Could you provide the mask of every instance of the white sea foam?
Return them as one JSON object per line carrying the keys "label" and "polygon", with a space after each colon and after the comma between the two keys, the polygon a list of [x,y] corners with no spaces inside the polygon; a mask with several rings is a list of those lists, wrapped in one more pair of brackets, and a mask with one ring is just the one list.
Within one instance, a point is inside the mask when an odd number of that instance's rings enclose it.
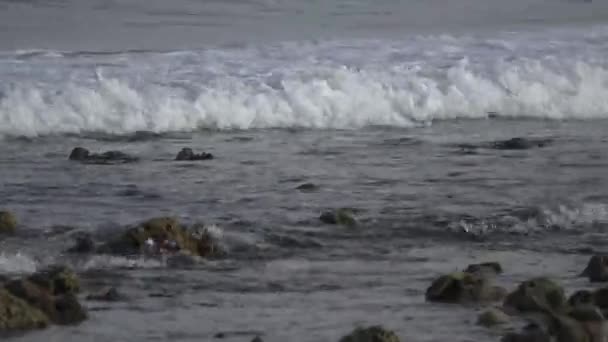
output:
{"label": "white sea foam", "polygon": [[131,258],[118,256],[104,255],[96,255],[89,259],[82,267],[85,270],[93,269],[116,268],[142,269],[153,268],[159,268],[164,266],[164,263],[158,259],[139,257],[135,257]]}
{"label": "white sea foam", "polygon": [[[177,54],[159,54],[155,57],[130,55],[88,57],[89,61],[78,60],[78,68],[67,62],[55,64],[43,61],[20,64],[0,92],[0,135],[38,135],[97,131],[121,134],[143,130],[159,132],[203,129],[244,129],[294,127],[351,129],[374,125],[409,127],[446,119],[461,118],[487,118],[489,112],[496,116],[553,119],[588,119],[608,117],[608,67],[600,56],[605,52],[594,33],[594,42],[561,40],[548,41],[543,48],[536,48],[546,37],[525,40],[439,36],[389,44],[378,42],[324,45],[284,45],[277,47],[234,50],[212,50]],[[118,64],[122,68],[100,67],[98,62]]]}
{"label": "white sea foam", "polygon": [[0,274],[23,273],[31,273],[36,271],[38,264],[35,260],[27,255],[21,253],[11,254],[4,253],[0,253]]}

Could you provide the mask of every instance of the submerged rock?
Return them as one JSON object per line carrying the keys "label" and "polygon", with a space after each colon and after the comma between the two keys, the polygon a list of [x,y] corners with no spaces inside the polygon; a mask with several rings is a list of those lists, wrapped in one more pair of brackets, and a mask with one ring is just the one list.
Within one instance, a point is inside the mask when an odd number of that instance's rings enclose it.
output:
{"label": "submerged rock", "polygon": [[521,150],[535,148],[539,147],[543,147],[547,145],[553,141],[550,139],[526,138],[518,137],[500,141],[496,141],[491,144],[491,148],[502,150]]}
{"label": "submerged rock", "polygon": [[75,147],[72,151],[69,156],[69,160],[92,164],[109,164],[124,163],[135,162],[139,160],[137,157],[134,157],[119,151],[109,151],[99,154],[93,154],[88,150],[84,148],[80,147]]}
{"label": "submerged rock", "polygon": [[357,328],[350,334],[341,338],[339,342],[398,342],[400,341],[397,335],[393,332],[385,329],[381,326],[372,326],[365,328]]}
{"label": "submerged rock", "polygon": [[17,331],[39,329],[47,327],[49,323],[48,317],[41,311],[35,307],[30,305],[25,301],[13,295],[7,289],[0,289],[0,331],[3,332]]}
{"label": "submerged rock", "polygon": [[168,217],[161,217],[151,219],[142,223],[138,226],[127,230],[124,234],[102,246],[101,251],[113,254],[127,255],[144,254],[159,255],[184,253],[185,252],[196,256],[205,257],[212,257],[221,255],[223,252],[218,243],[208,230],[204,229],[197,232],[191,232],[182,227],[176,219]]}
{"label": "submerged rock", "polygon": [[295,188],[303,192],[307,192],[314,191],[318,190],[318,186],[312,183],[304,183]]}
{"label": "submerged rock", "polygon": [[552,340],[551,336],[548,331],[537,324],[532,323],[524,327],[521,332],[515,332],[507,333],[501,340],[501,342],[551,342]]}
{"label": "submerged rock", "polygon": [[427,290],[425,296],[427,301],[435,302],[454,303],[483,302],[488,302],[501,300],[505,296],[506,292],[503,288],[492,285],[490,279],[479,274],[463,272],[457,272],[450,274],[441,276],[435,280]]}
{"label": "submerged rock", "polygon": [[95,250],[95,243],[90,235],[75,236],[75,245],[67,249],[66,253],[77,253],[81,254],[88,253],[93,253]]}
{"label": "submerged rock", "polygon": [[175,159],[177,161],[188,161],[205,160],[209,160],[214,158],[212,154],[210,153],[203,152],[199,154],[194,153],[192,149],[190,148],[182,148],[182,149],[177,155]]}
{"label": "submerged rock", "polygon": [[478,316],[477,324],[488,327],[509,323],[511,318],[501,310],[496,308],[490,308],[483,312]]}
{"label": "submerged rock", "polygon": [[104,289],[97,293],[88,295],[86,298],[87,300],[100,301],[112,302],[124,300],[126,298],[114,287],[110,287],[105,289]]}
{"label": "submerged rock", "polygon": [[563,310],[566,306],[566,299],[562,287],[548,278],[543,277],[539,277],[521,283],[516,290],[508,295],[503,303],[505,307],[511,307],[522,312],[545,312],[551,310],[558,312]]}
{"label": "submerged rock", "polygon": [[608,281],[608,255],[593,255],[590,259],[585,269],[580,275],[588,277],[591,282],[603,282]]}
{"label": "submerged rock", "polygon": [[535,148],[540,148],[549,145],[552,141],[551,139],[531,138],[516,137],[510,139],[494,141],[490,142],[486,142],[478,144],[474,144],[466,143],[457,145],[463,151],[467,152],[471,152],[477,149],[485,149],[508,150],[523,150]]}
{"label": "submerged rock", "polygon": [[319,218],[321,222],[328,224],[336,225],[351,226],[357,226],[357,221],[352,210],[343,208],[332,211],[326,211],[321,214]]}
{"label": "submerged rock", "polygon": [[17,220],[14,214],[8,211],[0,211],[0,234],[14,234],[17,228]]}

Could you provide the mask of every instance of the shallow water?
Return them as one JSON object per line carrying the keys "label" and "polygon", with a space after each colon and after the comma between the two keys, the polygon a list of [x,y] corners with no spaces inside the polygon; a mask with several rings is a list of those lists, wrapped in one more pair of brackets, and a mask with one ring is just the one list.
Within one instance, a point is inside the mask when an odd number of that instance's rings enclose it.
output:
{"label": "shallow water", "polygon": [[[357,324],[383,323],[413,341],[471,341],[496,339],[501,333],[475,327],[476,309],[424,303],[424,291],[435,275],[459,269],[472,262],[499,260],[507,271],[498,281],[510,288],[523,279],[542,274],[557,278],[571,289],[588,286],[585,280],[577,278],[591,252],[601,250],[607,216],[605,194],[605,134],[602,121],[586,122],[466,120],[440,123],[426,128],[406,129],[374,128],[353,131],[273,130],[185,133],[133,141],[125,137],[83,138],[49,137],[33,140],[10,140],[2,147],[0,177],[5,180],[0,195],[23,222],[22,235],[2,241],[6,271],[30,270],[52,262],[68,262],[83,272],[90,289],[112,284],[130,296],[129,302],[112,304],[86,302],[92,310],[91,319],[76,328],[57,328],[23,337],[34,338],[135,341],[154,340],[194,341],[209,340],[222,331],[230,341],[246,341],[258,334],[268,341],[333,341]],[[167,267],[160,261],[101,256],[73,259],[60,253],[71,244],[70,232],[51,228],[56,225],[70,225],[76,229],[96,232],[100,239],[110,230],[158,215],[176,215],[187,223],[202,222],[219,225],[229,257],[191,267]],[[119,148],[142,158],[139,163],[120,165],[84,165],[66,160],[72,146],[85,146],[94,151]],[[492,141],[517,136],[552,138],[554,142],[542,148],[514,151],[483,149],[466,153],[457,144]],[[323,225],[317,220],[322,209],[354,207],[362,224],[354,229]],[[173,162],[174,155],[183,145],[214,153],[215,160],[195,162]],[[302,192],[294,188],[307,181],[319,185],[318,191]]]}

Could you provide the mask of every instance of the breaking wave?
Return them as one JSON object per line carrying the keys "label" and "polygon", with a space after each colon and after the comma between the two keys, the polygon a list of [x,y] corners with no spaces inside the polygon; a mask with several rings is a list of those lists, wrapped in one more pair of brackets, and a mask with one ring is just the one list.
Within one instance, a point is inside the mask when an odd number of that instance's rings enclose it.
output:
{"label": "breaking wave", "polygon": [[66,57],[62,55],[46,54],[40,59],[5,62],[19,70],[0,85],[0,135],[35,136],[53,134],[100,132],[112,134],[129,134],[137,131],[164,132],[176,131],[280,128],[355,129],[370,126],[413,127],[447,119],[511,118],[568,119],[608,119],[608,67],[602,58],[604,44],[567,46],[565,41],[548,43],[544,52],[532,49],[542,38],[518,45],[512,41],[451,39],[440,37],[429,42],[425,40],[415,42],[367,56],[377,46],[333,47],[314,46],[292,47],[249,51],[198,51],[166,53],[141,57],[137,54]]}
{"label": "breaking wave", "polygon": [[13,254],[1,253],[0,256],[0,273],[4,274],[27,273],[32,273],[36,271],[39,265],[37,261],[30,257],[24,254],[20,253]]}

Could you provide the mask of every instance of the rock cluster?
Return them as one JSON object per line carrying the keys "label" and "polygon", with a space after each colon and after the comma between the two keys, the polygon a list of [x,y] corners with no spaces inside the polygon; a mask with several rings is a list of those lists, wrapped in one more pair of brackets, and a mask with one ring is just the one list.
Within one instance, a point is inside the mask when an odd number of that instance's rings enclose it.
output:
{"label": "rock cluster", "polygon": [[44,328],[51,324],[66,325],[77,324],[88,318],[86,309],[80,304],[76,296],[80,289],[79,279],[72,270],[63,266],[53,266],[25,277],[10,280],[0,288],[0,331],[4,332],[37,329]]}
{"label": "rock cluster", "polygon": [[[503,308],[491,307],[485,310],[478,316],[477,324],[488,327],[510,324],[512,315],[529,321],[520,331],[508,330],[500,341],[505,342],[539,342],[543,341],[572,342],[591,342],[608,341],[608,323],[605,317],[608,307],[608,288],[600,288],[593,291],[585,290],[576,291],[568,298],[560,285],[551,279],[540,276],[522,282],[512,291],[508,293],[502,288],[491,285],[493,277],[502,272],[502,268],[497,262],[470,265],[463,271],[440,276],[432,282],[426,292],[426,301],[461,304],[483,304],[501,301]],[[606,256],[593,256],[589,262],[587,267],[581,275],[586,276],[592,281],[601,281],[605,279]]]}

